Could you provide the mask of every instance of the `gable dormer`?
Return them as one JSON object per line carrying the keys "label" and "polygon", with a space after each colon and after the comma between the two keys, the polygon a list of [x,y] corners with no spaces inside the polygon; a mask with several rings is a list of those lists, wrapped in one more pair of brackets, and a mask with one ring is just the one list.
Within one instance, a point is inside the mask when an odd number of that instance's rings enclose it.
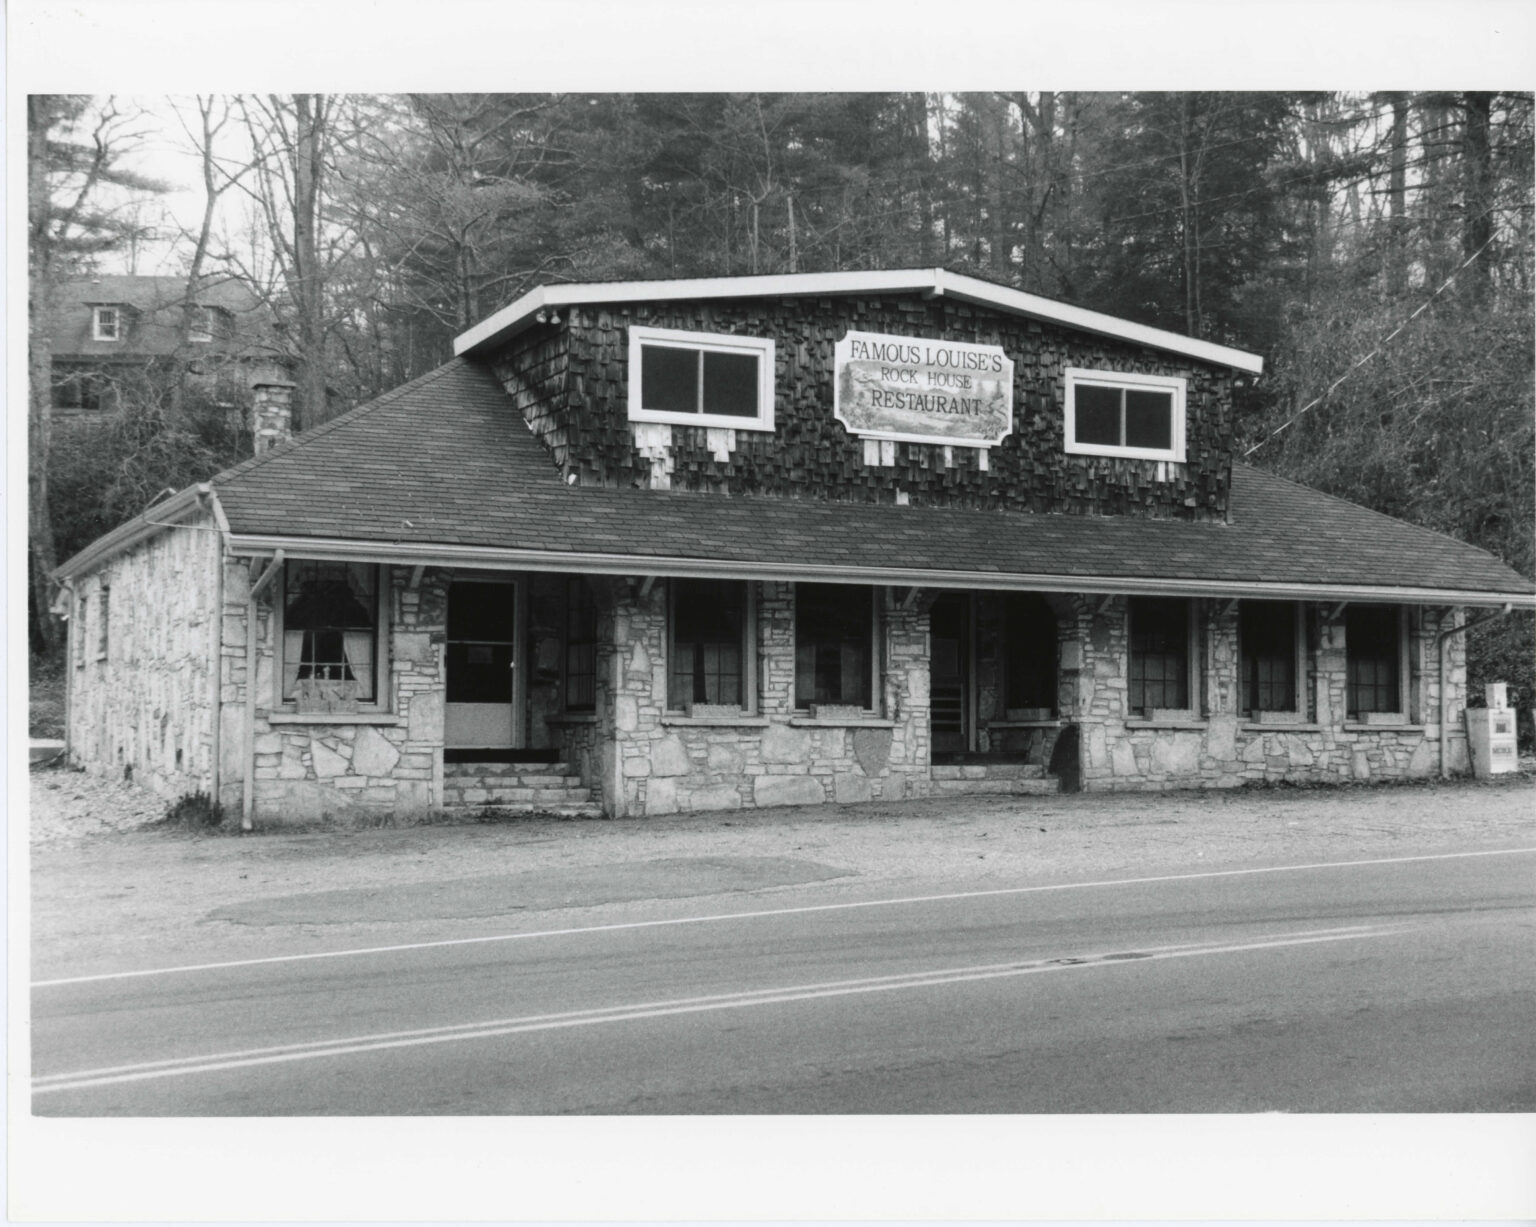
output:
{"label": "gable dormer", "polygon": [[457,350],[487,358],[570,483],[857,501],[1191,519],[1224,519],[1230,487],[1232,375],[1262,369],[1255,356],[938,270],[900,271],[549,287],[534,292],[458,339]]}

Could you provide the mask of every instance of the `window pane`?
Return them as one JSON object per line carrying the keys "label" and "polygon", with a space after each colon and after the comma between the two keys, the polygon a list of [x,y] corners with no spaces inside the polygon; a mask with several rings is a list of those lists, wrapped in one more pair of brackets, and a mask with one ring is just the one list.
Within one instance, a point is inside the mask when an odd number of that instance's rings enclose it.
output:
{"label": "window pane", "polygon": [[515,612],[515,583],[459,581],[451,584],[448,602],[447,634],[448,640],[489,641],[511,641]]}
{"label": "window pane", "polygon": [[1125,393],[1125,442],[1127,446],[1165,450],[1172,448],[1172,396],[1169,392],[1127,389]]}
{"label": "window pane", "polygon": [[857,705],[866,709],[872,707],[872,663],[873,591],[869,587],[814,584],[801,584],[796,586],[796,705],[801,708],[813,703]]}
{"label": "window pane", "polygon": [[374,698],[376,646],[376,569],[370,565],[318,562],[290,563],[286,572],[284,619],[284,698],[294,698],[302,683],[325,684],[339,697],[370,701]]}
{"label": "window pane", "polygon": [[673,581],[673,632],[668,704],[672,710],[685,710],[690,703],[744,705],[745,699],[743,668],[746,601],[746,584],[741,581],[679,580]]}
{"label": "window pane", "polygon": [[704,413],[756,418],[758,412],[758,359],[756,355],[722,353],[705,351],[703,355],[704,385]]}
{"label": "window pane", "polygon": [[580,578],[571,578],[567,584],[567,608],[565,682],[565,710],[575,712],[595,710],[595,665],[596,609],[585,581]]}
{"label": "window pane", "polygon": [[1005,656],[1004,681],[1004,708],[1043,708],[1055,711],[1057,700],[1057,630],[1055,617],[1045,599],[1034,595],[1010,595],[1005,599],[1003,636]]}
{"label": "window pane", "polygon": [[1078,384],[1074,388],[1075,424],[1075,442],[1116,446],[1120,444],[1120,414],[1121,390]]}
{"label": "window pane", "polygon": [[1240,606],[1240,634],[1242,657],[1243,704],[1246,711],[1295,711],[1297,706],[1296,681],[1295,606],[1285,602],[1245,602]]}
{"label": "window pane", "polygon": [[698,394],[699,351],[659,346],[645,345],[641,349],[642,359],[641,383],[644,409],[670,412],[695,413],[699,411]]}
{"label": "window pane", "polygon": [[1188,685],[1188,606],[1186,600],[1175,598],[1132,598],[1129,606],[1130,628],[1130,708],[1134,712],[1145,715],[1155,708],[1184,709],[1189,708]]}
{"label": "window pane", "polygon": [[1399,682],[1400,630],[1398,607],[1353,605],[1346,609],[1346,642],[1348,682],[1348,713],[1354,717],[1373,712],[1398,712],[1402,710]]}

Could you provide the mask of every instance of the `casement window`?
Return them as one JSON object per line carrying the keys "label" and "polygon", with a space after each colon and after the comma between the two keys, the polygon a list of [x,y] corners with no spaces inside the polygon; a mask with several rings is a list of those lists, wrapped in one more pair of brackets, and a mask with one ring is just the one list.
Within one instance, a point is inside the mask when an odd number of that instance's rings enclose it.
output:
{"label": "casement window", "polygon": [[83,668],[87,662],[87,639],[89,632],[89,618],[90,604],[88,595],[81,593],[77,600],[75,616],[76,624],[70,629],[74,652],[74,663],[76,668]]}
{"label": "casement window", "polygon": [[191,305],[187,307],[188,319],[188,340],[193,343],[212,343],[215,325],[214,309],[200,305]]}
{"label": "casement window", "polygon": [[116,306],[95,306],[93,310],[93,340],[118,342],[121,338],[121,313]]}
{"label": "casement window", "polygon": [[1346,610],[1347,706],[1349,717],[1362,718],[1372,713],[1406,715],[1404,700],[1408,667],[1405,610],[1400,606],[1352,604]]}
{"label": "casement window", "polygon": [[768,339],[633,326],[629,330],[629,417],[631,421],[770,431],[774,428],[774,341]]}
{"label": "casement window", "polygon": [[696,704],[750,709],[754,701],[751,682],[753,662],[752,641],[753,613],[750,586],[743,581],[690,579],[678,579],[669,584],[670,619],[668,708],[674,711],[691,711]]}
{"label": "casement window", "polygon": [[564,705],[567,712],[582,713],[595,711],[595,681],[596,607],[586,580],[580,576],[567,578],[567,587],[564,686]]}
{"label": "casement window", "polygon": [[370,564],[317,561],[299,561],[286,563],[281,611],[281,700],[307,702],[326,700],[370,704],[377,703],[380,648],[380,592],[378,568]]}
{"label": "casement window", "polygon": [[1003,600],[1003,709],[1030,709],[1054,714],[1057,706],[1057,670],[1058,648],[1056,619],[1045,599],[1035,594],[1009,594]]}
{"label": "casement window", "polygon": [[798,584],[795,589],[796,675],[795,706],[802,709],[814,704],[851,706],[873,711],[877,628],[873,587],[820,584]]}
{"label": "casement window", "polygon": [[1065,451],[1071,454],[1113,456],[1182,462],[1185,458],[1185,419],[1186,379],[1176,377],[1115,373],[1068,367],[1065,373]]}
{"label": "casement window", "polygon": [[1192,604],[1183,598],[1131,597],[1128,604],[1129,638],[1129,710],[1140,718],[1152,718],[1157,711],[1175,711],[1192,715],[1196,690],[1194,663],[1197,659]]}
{"label": "casement window", "polygon": [[1304,704],[1300,682],[1304,675],[1304,642],[1300,605],[1290,602],[1262,601],[1242,601],[1239,611],[1242,710],[1247,714],[1266,712],[1303,712]]}

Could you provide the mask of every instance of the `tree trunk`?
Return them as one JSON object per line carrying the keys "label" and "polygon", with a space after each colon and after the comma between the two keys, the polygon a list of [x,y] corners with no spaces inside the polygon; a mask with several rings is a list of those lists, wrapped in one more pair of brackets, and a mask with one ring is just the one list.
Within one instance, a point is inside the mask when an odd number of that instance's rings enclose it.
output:
{"label": "tree trunk", "polygon": [[58,562],[49,505],[48,472],[51,449],[51,360],[52,270],[48,252],[49,205],[46,149],[52,119],[43,97],[28,97],[29,295],[28,508],[29,572],[33,625],[42,647],[51,653],[62,640],[62,626],[52,612],[51,573]]}
{"label": "tree trunk", "polygon": [[307,429],[324,421],[327,416],[323,290],[318,251],[319,203],[322,179],[325,111],[324,96],[294,95],[295,117],[294,187],[294,285],[301,358],[297,429]]}
{"label": "tree trunk", "polygon": [[1462,246],[1464,258],[1477,257],[1466,271],[1469,296],[1474,303],[1486,303],[1491,287],[1491,261],[1486,254],[1477,256],[1492,239],[1492,185],[1493,179],[1490,124],[1493,95],[1487,91],[1465,94],[1464,163],[1465,186]]}
{"label": "tree trunk", "polygon": [[1391,142],[1391,158],[1389,188],[1389,229],[1388,288],[1393,295],[1401,295],[1407,289],[1406,176],[1408,133],[1408,100],[1406,94],[1398,92],[1391,95],[1393,119]]}

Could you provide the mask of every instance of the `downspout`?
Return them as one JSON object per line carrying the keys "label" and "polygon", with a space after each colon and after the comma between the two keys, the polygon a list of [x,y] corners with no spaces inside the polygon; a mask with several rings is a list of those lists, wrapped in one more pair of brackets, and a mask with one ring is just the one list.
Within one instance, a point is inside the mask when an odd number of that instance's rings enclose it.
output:
{"label": "downspout", "polygon": [[61,580],[61,592],[67,595],[68,605],[66,616],[66,641],[63,665],[64,674],[63,717],[64,734],[63,761],[67,764],[71,761],[72,729],[71,716],[72,712],[76,650],[76,636],[84,629],[77,626],[79,602],[72,579]]}
{"label": "downspout", "polygon": [[279,548],[261,575],[250,588],[247,606],[246,700],[243,736],[243,754],[244,778],[241,829],[245,833],[254,829],[255,741],[254,727],[257,707],[258,642],[257,600],[259,595],[281,571],[285,553]]}
{"label": "downspout", "polygon": [[1491,612],[1473,620],[1440,632],[1436,636],[1438,663],[1440,703],[1439,774],[1442,779],[1448,778],[1447,754],[1449,737],[1449,707],[1446,682],[1446,646],[1449,639],[1470,629],[1505,616],[1512,611],[1512,603],[1507,603],[1499,610]]}
{"label": "downspout", "polygon": [[[209,795],[211,804],[217,808],[221,803],[222,705],[222,638],[224,607],[224,571],[226,547],[224,537],[220,534],[214,566],[215,590],[210,622],[210,740],[211,756],[209,776]],[[211,488],[206,482],[198,487],[199,502],[206,509],[211,507]]]}

